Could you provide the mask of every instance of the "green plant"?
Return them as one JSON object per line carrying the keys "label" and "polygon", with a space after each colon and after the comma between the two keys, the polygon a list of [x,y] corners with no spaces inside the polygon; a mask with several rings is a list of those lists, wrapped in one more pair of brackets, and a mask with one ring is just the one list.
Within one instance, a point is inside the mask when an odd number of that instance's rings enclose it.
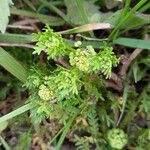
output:
{"label": "green plant", "polygon": [[114,148],[118,149],[122,149],[127,143],[128,142],[127,137],[127,136],[122,130],[118,129],[113,129],[109,131],[108,130],[108,135],[107,136],[109,144]]}
{"label": "green plant", "polygon": [[[98,80],[103,80],[103,78],[99,79],[98,76],[100,74],[105,76],[105,78],[110,78],[111,74],[112,67],[116,66],[119,62],[118,58],[115,55],[112,48],[105,43],[103,49],[96,52],[92,46],[82,47],[82,43],[80,42],[75,43],[76,48],[72,48],[65,43],[61,36],[55,33],[47,26],[43,33],[34,34],[35,39],[36,37],[37,42],[34,53],[40,55],[43,50],[47,55],[48,59],[53,59],[57,62],[61,57],[61,64],[56,67],[49,67],[43,64],[42,66],[33,66],[29,73],[25,86],[31,91],[31,95],[28,101],[35,107],[31,111],[31,117],[34,123],[38,123],[47,118],[53,119],[57,119],[59,123],[64,125],[69,121],[67,120],[77,114],[77,115],[81,116],[77,113],[83,109],[87,109],[86,113],[88,114],[83,113],[89,121],[89,125],[91,126],[90,132],[96,137],[94,137],[96,140],[98,129],[97,130],[96,117],[94,122],[94,115],[96,115],[96,107],[91,107],[94,105],[102,98],[100,88],[97,84]],[[62,64],[67,64],[67,68]]]}

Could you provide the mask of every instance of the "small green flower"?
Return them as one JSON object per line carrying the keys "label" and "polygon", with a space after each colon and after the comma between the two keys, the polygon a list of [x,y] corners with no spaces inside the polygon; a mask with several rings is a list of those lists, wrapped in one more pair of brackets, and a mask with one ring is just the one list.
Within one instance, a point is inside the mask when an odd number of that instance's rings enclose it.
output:
{"label": "small green flower", "polygon": [[123,130],[119,129],[113,129],[109,131],[107,135],[107,138],[109,143],[113,148],[121,150],[122,148],[123,150],[123,148],[128,142],[127,136],[124,132]]}
{"label": "small green flower", "polygon": [[40,97],[42,99],[47,101],[48,100],[54,99],[55,98],[54,93],[53,91],[48,88],[44,85],[42,84],[39,88],[38,94]]}
{"label": "small green flower", "polygon": [[88,49],[84,50],[80,49],[77,49],[75,53],[71,52],[73,53],[70,53],[70,64],[73,66],[75,66],[80,70],[84,72],[89,72],[91,68],[91,65],[92,57],[96,55],[95,51],[93,50],[95,49]]}

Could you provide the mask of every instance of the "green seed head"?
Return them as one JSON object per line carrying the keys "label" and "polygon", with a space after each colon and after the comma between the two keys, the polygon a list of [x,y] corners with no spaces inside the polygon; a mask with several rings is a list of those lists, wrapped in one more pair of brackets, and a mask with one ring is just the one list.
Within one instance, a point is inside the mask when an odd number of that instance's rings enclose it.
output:
{"label": "green seed head", "polygon": [[41,85],[39,88],[38,94],[40,97],[42,99],[47,101],[48,100],[54,99],[55,97],[54,96],[54,92],[48,88],[44,85]]}
{"label": "green seed head", "polygon": [[109,131],[107,135],[107,138],[109,143],[113,148],[121,150],[126,145],[128,141],[127,136],[124,132],[123,130],[119,129],[113,129]]}

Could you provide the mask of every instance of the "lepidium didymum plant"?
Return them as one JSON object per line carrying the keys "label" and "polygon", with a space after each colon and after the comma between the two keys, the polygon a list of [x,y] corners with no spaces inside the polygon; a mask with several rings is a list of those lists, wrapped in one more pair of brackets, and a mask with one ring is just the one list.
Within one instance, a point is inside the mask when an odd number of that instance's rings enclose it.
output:
{"label": "lepidium didymum plant", "polygon": [[[33,35],[37,42],[33,54],[38,54],[45,53],[47,56],[47,63],[31,67],[27,81],[25,85],[30,90],[31,94],[29,100],[34,107],[31,111],[31,117],[34,123],[40,123],[46,119],[53,119],[57,120],[58,124],[63,125],[67,123],[70,118],[74,118],[76,116],[74,121],[78,118],[84,118],[83,124],[89,124],[88,119],[88,112],[91,113],[91,109],[92,107],[94,114],[96,110],[96,103],[101,100],[103,100],[102,93],[103,82],[102,78],[110,78],[111,74],[112,68],[117,66],[119,59],[115,55],[112,48],[105,43],[104,48],[97,51],[90,45],[83,47],[81,41],[77,41],[74,45],[74,48],[67,45],[61,35],[55,33],[47,25],[42,33],[38,33]],[[52,66],[48,62],[52,60],[56,61],[61,58],[62,63]]]}

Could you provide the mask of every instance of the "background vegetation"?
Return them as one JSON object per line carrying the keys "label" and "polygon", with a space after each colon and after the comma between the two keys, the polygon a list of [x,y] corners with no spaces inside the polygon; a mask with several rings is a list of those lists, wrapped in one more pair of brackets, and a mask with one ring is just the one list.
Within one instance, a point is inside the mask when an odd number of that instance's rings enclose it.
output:
{"label": "background vegetation", "polygon": [[117,149],[128,150],[149,150],[150,144],[150,67],[150,4],[149,0],[1,0],[0,5],[0,104],[0,149],[12,150],[35,150],[40,149],[44,150],[55,149],[69,149],[90,150],[94,149],[99,150],[113,150]]}

